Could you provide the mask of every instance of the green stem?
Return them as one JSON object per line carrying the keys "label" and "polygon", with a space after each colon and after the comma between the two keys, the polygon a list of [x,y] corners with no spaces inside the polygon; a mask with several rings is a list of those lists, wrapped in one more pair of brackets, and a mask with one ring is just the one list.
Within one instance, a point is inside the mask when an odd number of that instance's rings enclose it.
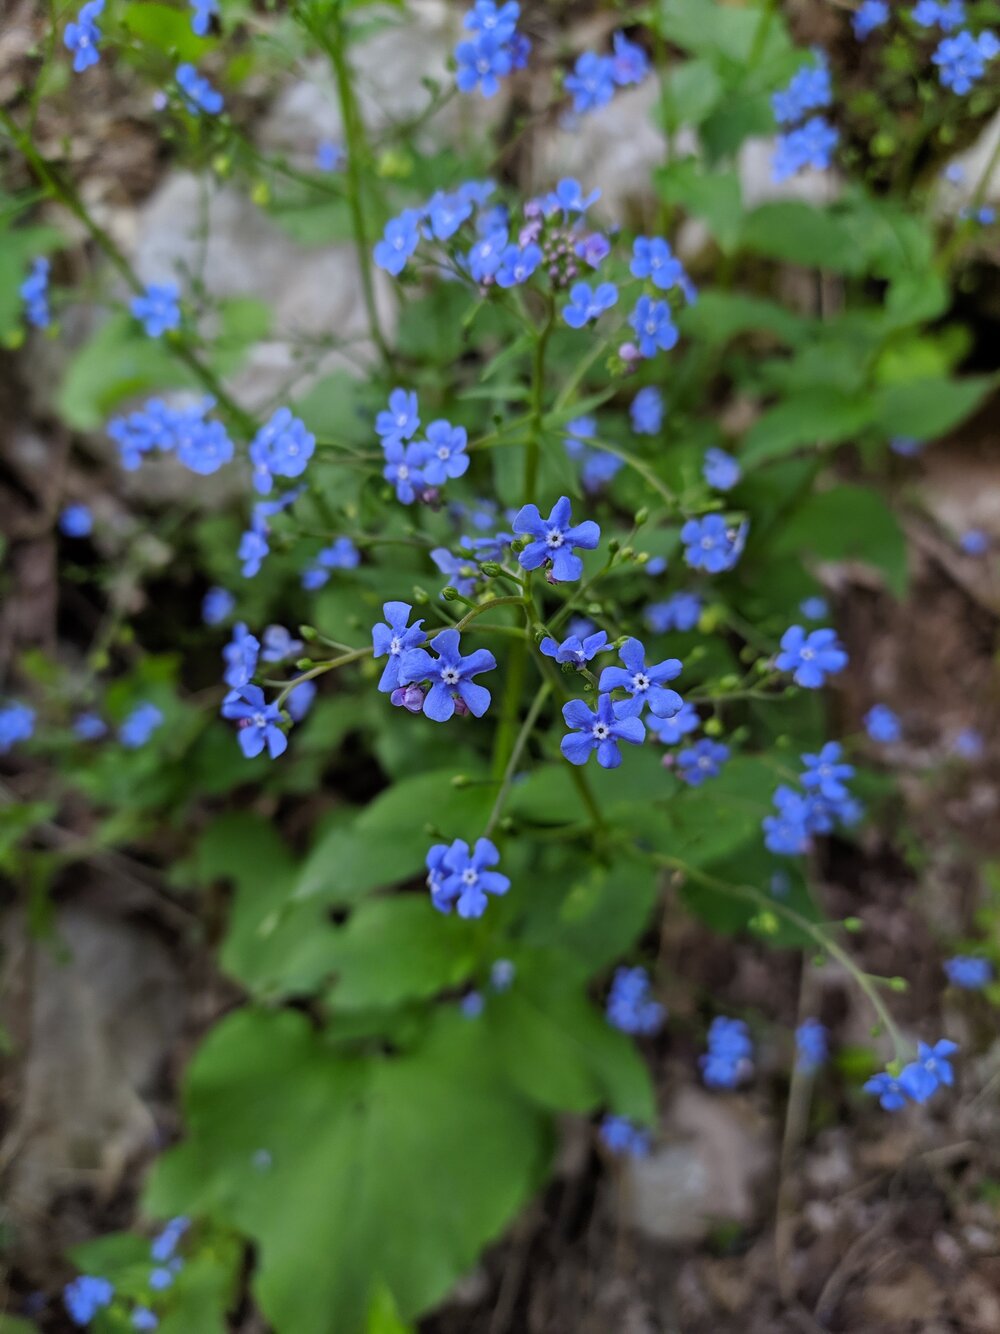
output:
{"label": "green stem", "polygon": [[523,750],[545,702],[551,692],[551,684],[546,681],[541,685],[525,717],[511,751],[499,790],[484,830],[483,837],[489,838],[499,820]]}
{"label": "green stem", "polygon": [[460,631],[464,629],[466,625],[480,615],[498,606],[511,605],[525,606],[525,599],[521,596],[510,595],[493,598],[486,602],[475,606],[463,617],[456,624],[454,628]]}
{"label": "green stem", "polygon": [[371,647],[350,650],[337,658],[318,664],[300,674],[293,680],[287,683],[273,702],[281,709],[287,697],[295,687],[303,682],[314,678],[339,667],[371,656],[373,651]]}

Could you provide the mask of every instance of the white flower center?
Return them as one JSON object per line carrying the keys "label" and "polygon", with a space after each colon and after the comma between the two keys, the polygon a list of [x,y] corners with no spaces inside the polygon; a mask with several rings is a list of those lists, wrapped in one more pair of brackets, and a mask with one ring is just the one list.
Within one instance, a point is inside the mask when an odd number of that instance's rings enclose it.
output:
{"label": "white flower center", "polygon": [[443,683],[450,686],[458,684],[461,678],[457,669],[448,665],[441,670],[441,679]]}
{"label": "white flower center", "polygon": [[648,690],[651,684],[650,678],[645,674],[641,672],[637,672],[633,675],[632,682],[632,686],[635,691],[639,692],[643,692]]}
{"label": "white flower center", "polygon": [[266,724],[266,720],[264,714],[260,712],[258,712],[253,715],[251,720],[254,726],[258,728],[263,728]]}
{"label": "white flower center", "polygon": [[657,332],[658,327],[658,323],[655,319],[651,318],[646,321],[645,326],[644,326],[646,334],[653,335]]}
{"label": "white flower center", "polygon": [[803,661],[811,661],[815,655],[814,650],[808,647],[803,647],[800,651],[800,656]]}
{"label": "white flower center", "polygon": [[400,655],[402,648],[401,641],[398,636],[395,636],[391,639],[389,651],[391,655]]}
{"label": "white flower center", "polygon": [[563,545],[564,541],[564,534],[557,529],[550,529],[547,533],[545,540],[547,546],[552,549],[557,549]]}
{"label": "white flower center", "polygon": [[409,471],[408,466],[404,464],[399,464],[397,471],[397,476],[399,480],[406,480],[409,476]]}
{"label": "white flower center", "polygon": [[437,457],[442,460],[448,459],[450,456],[450,449],[446,446],[440,446],[437,450]]}
{"label": "white flower center", "polygon": [[606,739],[610,736],[610,730],[608,726],[602,722],[597,722],[593,727],[592,734],[596,740],[600,742]]}
{"label": "white flower center", "polygon": [[461,879],[463,884],[470,887],[476,884],[478,880],[478,873],[473,867],[467,867],[461,874]]}

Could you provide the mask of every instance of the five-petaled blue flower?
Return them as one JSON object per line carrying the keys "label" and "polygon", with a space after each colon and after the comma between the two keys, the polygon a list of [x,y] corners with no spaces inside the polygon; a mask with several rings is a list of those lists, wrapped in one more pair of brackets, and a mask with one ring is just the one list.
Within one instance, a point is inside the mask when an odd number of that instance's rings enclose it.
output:
{"label": "five-petaled blue flower", "polygon": [[494,0],[476,0],[473,8],[464,15],[463,26],[473,31],[490,33],[500,41],[507,41],[513,36],[520,13],[520,6],[516,0],[507,0],[498,7]]}
{"label": "five-petaled blue flower", "polygon": [[399,276],[408,260],[416,250],[420,240],[421,211],[417,209],[406,209],[396,218],[392,219],[386,224],[382,239],[374,246],[374,260],[378,266],[393,276]]}
{"label": "five-petaled blue flower", "polygon": [[643,48],[632,42],[619,30],[613,34],[613,75],[616,85],[627,86],[641,83],[649,72],[649,61]]}
{"label": "five-petaled blue flower", "polygon": [[576,635],[571,635],[558,644],[552,637],[545,637],[538,646],[541,652],[562,664],[569,663],[581,668],[598,653],[609,648],[606,631],[598,631],[582,639]]}
{"label": "five-petaled blue flower", "polygon": [[318,170],[329,173],[339,170],[343,167],[346,161],[346,155],[342,146],[331,139],[324,139],[317,144],[314,156],[314,165]]}
{"label": "five-petaled blue flower", "polygon": [[633,244],[633,255],[630,265],[630,272],[637,278],[651,280],[656,287],[666,290],[678,284],[684,273],[683,266],[674,254],[668,242],[662,238],[650,238],[642,236],[636,238]]}
{"label": "five-petaled blue flower", "polygon": [[728,571],[734,567],[743,551],[747,527],[745,523],[733,528],[720,514],[712,513],[700,519],[689,519],[682,527],[680,537],[685,546],[685,559],[693,569],[702,569],[712,574]]}
{"label": "five-petaled blue flower", "polygon": [[131,1322],[133,1328],[140,1331],[151,1331],[157,1329],[159,1325],[159,1317],[148,1307],[138,1306],[132,1311]]}
{"label": "five-petaled blue flower", "polygon": [[806,598],[800,603],[799,610],[809,620],[816,621],[825,619],[829,613],[829,605],[826,599],[821,596],[816,595]]}
{"label": "five-petaled blue flower", "polygon": [[540,247],[532,243],[522,248],[516,245],[508,245],[501,254],[501,261],[495,275],[497,284],[502,288],[508,288],[522,284],[531,277],[541,262],[543,255]]}
{"label": "five-petaled blue flower", "polygon": [[762,824],[765,848],[779,856],[799,856],[808,850],[815,827],[815,805],[810,799],[789,787],[782,785],[775,790],[773,801],[777,813],[763,817]]}
{"label": "five-petaled blue flower", "polygon": [[15,702],[0,708],[0,754],[6,754],[16,744],[29,739],[33,735],[35,722],[35,711],[29,707]]}
{"label": "five-petaled blue flower", "polygon": [[515,534],[527,536],[533,539],[518,555],[520,566],[527,570],[534,570],[546,563],[551,565],[551,582],[565,582],[579,579],[583,571],[582,558],[573,554],[573,549],[593,550],[600,540],[600,527],[590,519],[576,526],[571,525],[571,502],[565,495],[557,501],[547,519],[542,519],[536,504],[525,504],[514,518],[512,527]]}
{"label": "five-petaled blue flower", "polygon": [[651,666],[646,666],[644,645],[637,638],[629,638],[619,649],[619,656],[625,668],[610,666],[603,668],[599,683],[600,691],[626,690],[631,698],[615,703],[615,713],[618,718],[640,716],[646,704],[656,717],[671,718],[681,710],[684,700],[675,690],[665,688],[664,683],[676,678],[682,671],[682,662],[674,657]]}
{"label": "five-petaled blue flower", "polygon": [[813,116],[805,124],[778,137],[772,165],[772,175],[775,183],[781,183],[805,169],[825,170],[830,167],[831,155],[839,140],[839,132],[821,116]]}
{"label": "five-petaled blue flower", "polygon": [[473,40],[462,41],[455,47],[455,56],[457,64],[456,85],[462,93],[471,93],[479,87],[484,97],[492,98],[499,89],[499,80],[510,74],[514,66],[514,55],[509,44],[490,31],[480,31]]}
{"label": "five-petaled blue flower", "polygon": [[220,114],[224,105],[224,100],[221,94],[213,88],[206,77],[199,74],[194,65],[185,62],[178,66],[175,74],[176,80],[181,90],[186,109],[195,116],[202,111],[212,115]]}
{"label": "five-petaled blue flower", "polygon": [[667,301],[654,299],[644,294],[639,298],[635,308],[629,317],[629,322],[635,331],[641,356],[647,358],[655,356],[658,350],[668,351],[675,346],[679,338],[679,332],[673,322],[671,309]]}
{"label": "five-petaled blue flower", "polygon": [[963,956],[959,955],[945,961],[943,966],[949,981],[952,985],[967,990],[980,990],[993,981],[994,971],[992,963],[987,959],[974,956]]}
{"label": "five-petaled blue flower", "polygon": [[205,624],[211,626],[217,625],[229,617],[235,605],[235,599],[229,591],[219,586],[213,586],[206,591],[202,603],[202,619]]}
{"label": "five-petaled blue flower", "polygon": [[489,231],[476,242],[468,253],[467,261],[471,275],[476,282],[483,283],[495,276],[501,265],[508,248],[509,234],[505,225]]}
{"label": "five-petaled blue flower", "polygon": [[854,765],[842,761],[843,747],[837,742],[832,741],[824,744],[818,754],[803,754],[802,759],[806,767],[801,777],[802,786],[808,791],[815,791],[827,801],[836,803],[845,799],[849,794],[846,781],[855,775]]}
{"label": "five-petaled blue flower", "polygon": [[263,632],[260,657],[262,661],[272,663],[280,662],[298,653],[303,648],[303,641],[292,637],[288,629],[280,624],[269,624]]}
{"label": "five-petaled blue flower", "polygon": [[488,650],[480,649],[464,657],[460,651],[460,634],[455,628],[447,628],[434,637],[429,646],[438,656],[433,659],[424,647],[411,649],[404,653],[399,668],[399,685],[417,684],[429,679],[431,686],[424,700],[423,711],[428,718],[438,722],[448,721],[456,712],[456,697],[477,718],[483,716],[491,701],[490,691],[472,680],[473,676],[495,669],[497,665],[494,655]]}
{"label": "five-petaled blue flower", "polygon": [[607,310],[616,304],[618,299],[618,290],[615,284],[608,282],[599,284],[594,290],[587,282],[578,282],[570,290],[570,300],[563,309],[563,318],[570,327],[577,329],[598,318]]}
{"label": "five-petaled blue flower", "polygon": [[238,689],[250,681],[256,670],[260,647],[260,642],[248,629],[245,623],[239,622],[234,625],[232,638],[223,650],[223,656],[226,666],[223,677],[225,683],[233,689]]}
{"label": "five-petaled blue flower", "polygon": [[475,591],[476,584],[480,576],[479,568],[472,558],[457,555],[444,548],[433,548],[429,554],[432,560],[441,573],[448,577],[450,585],[464,597],[471,597]]}
{"label": "five-petaled blue flower", "polygon": [[734,457],[718,447],[710,447],[706,452],[703,460],[702,475],[707,484],[717,490],[728,491],[740,481],[742,473],[739,463]]}
{"label": "five-petaled blue flower", "polygon": [[666,1016],[665,1006],[651,998],[651,982],[647,971],[640,967],[619,967],[613,977],[606,1004],[606,1018],[610,1025],[626,1033],[648,1035],[656,1033],[662,1025]]}
{"label": "five-petaled blue flower", "polygon": [[73,70],[79,73],[99,62],[99,43],[102,34],[95,21],[103,12],[105,0],[89,0],[81,8],[75,20],[67,24],[64,34],[64,44],[69,51],[73,52]]}
{"label": "five-petaled blue flower", "polygon": [[818,629],[807,633],[801,626],[795,625],[786,630],[781,640],[781,650],[774,661],[778,671],[791,671],[796,684],[809,689],[821,688],[827,676],[839,673],[847,665],[848,656],[837,639],[835,630],[828,628]]}
{"label": "five-petaled blue flower", "polygon": [[460,477],[467,471],[470,461],[465,451],[467,443],[467,432],[463,426],[454,426],[445,419],[439,419],[430,423],[427,428],[424,448],[425,458],[422,468],[424,482],[431,486],[441,486],[446,480]]}
{"label": "five-petaled blue flower", "polygon": [[474,919],[482,917],[488,905],[488,894],[503,896],[510,888],[509,877],[490,869],[500,861],[499,851],[489,839],[479,838],[472,850],[466,841],[457,838],[450,846],[439,844],[431,848],[427,855],[428,882],[433,906],[446,914],[454,907],[461,918]]}
{"label": "five-petaled blue flower", "polygon": [[147,702],[139,705],[125,718],[119,729],[119,739],[126,748],[135,749],[144,746],[154,732],[162,725],[164,718],[161,710],[151,703]]}
{"label": "five-petaled blue flower", "polygon": [[634,1125],[626,1118],[609,1114],[602,1120],[599,1132],[601,1140],[609,1152],[616,1156],[627,1156],[637,1158],[647,1157],[651,1147],[651,1138],[649,1132]]}
{"label": "five-petaled blue flower", "polygon": [[430,236],[441,241],[449,240],[473,213],[473,203],[461,194],[438,191],[428,201],[425,212]]}
{"label": "five-petaled blue flower", "polygon": [[320,551],[313,562],[303,572],[301,580],[304,589],[314,591],[324,586],[329,580],[330,571],[334,569],[354,569],[360,564],[360,554],[350,538],[342,536]]}
{"label": "five-petaled blue flower", "polygon": [[276,759],[287,749],[288,741],[280,726],[281,712],[276,704],[266,702],[263,691],[259,686],[248,684],[230,692],[226,697],[222,707],[222,716],[239,724],[237,736],[241,750],[247,758],[254,758],[260,755],[266,746],[271,759]]}
{"label": "five-petaled blue flower", "polygon": [[176,284],[161,284],[149,283],[143,294],[133,297],[130,306],[132,315],[144,325],[145,331],[150,337],[159,338],[164,332],[178,328],[181,320],[179,301],[179,290]]}
{"label": "five-petaled blue flower", "polygon": [[640,390],[636,395],[630,407],[630,418],[633,431],[637,434],[655,435],[660,431],[663,413],[663,400],[660,391],[654,387],[649,386]]}
{"label": "five-petaled blue flower", "polygon": [[697,729],[701,721],[696,709],[691,703],[685,702],[677,713],[669,718],[657,718],[651,715],[647,720],[647,725],[651,733],[664,745],[675,745],[682,741],[684,737]]}
{"label": "five-petaled blue flower", "polygon": [[574,178],[563,178],[557,184],[556,188],[544,200],[545,209],[550,212],[562,211],[566,219],[575,214],[584,214],[601,197],[601,190],[596,188],[586,196],[579,182]]}
{"label": "five-petaled blue flower", "polygon": [[205,36],[209,33],[212,19],[219,15],[219,0],[190,0],[192,10],[191,23],[192,29],[197,36]]}
{"label": "five-petaled blue flower", "polygon": [[250,460],[254,466],[253,480],[255,488],[260,494],[269,494],[273,485],[273,476],[295,478],[303,473],[315,449],[315,437],[300,419],[294,416],[288,407],[281,407],[274,412],[269,420],[257,433],[249,449]]}
{"label": "five-petaled blue flower", "polygon": [[746,1024],[741,1020],[717,1016],[710,1025],[707,1037],[707,1053],[699,1058],[704,1083],[710,1088],[734,1088],[752,1072],[752,1044]]}
{"label": "five-petaled blue flower", "polygon": [[645,621],[648,627],[656,633],[665,633],[671,630],[686,632],[695,628],[700,618],[702,609],[702,600],[698,594],[680,590],[665,601],[649,605],[645,612]]}
{"label": "five-petaled blue flower", "polygon": [[410,440],[419,428],[420,422],[417,392],[397,388],[390,393],[388,409],[380,411],[376,416],[375,429],[383,445],[396,444]]}
{"label": "five-petaled blue flower", "polygon": [[907,1096],[898,1079],[885,1070],[873,1076],[866,1081],[863,1086],[864,1091],[877,1095],[882,1108],[887,1111],[896,1111],[902,1109],[906,1104]]}
{"label": "five-petaled blue flower", "polygon": [[409,627],[408,620],[413,607],[405,602],[394,601],[383,604],[383,614],[387,621],[374,624],[372,631],[373,655],[376,660],[388,654],[388,659],[378,684],[378,690],[389,694],[400,686],[399,673],[403,655],[408,651],[421,645],[426,637],[422,617]]}
{"label": "five-petaled blue flower", "polygon": [[88,1275],[81,1275],[65,1286],[63,1293],[64,1304],[71,1319],[79,1326],[85,1326],[90,1323],[97,1311],[110,1305],[114,1296],[114,1286],[105,1278]]}
{"label": "five-petaled blue flower", "polygon": [[107,734],[108,729],[106,724],[95,712],[86,712],[77,716],[73,723],[73,732],[80,740],[91,741],[100,739]]}
{"label": "five-petaled blue flower", "polygon": [[888,22],[890,14],[890,10],[887,0],[863,0],[853,16],[852,23],[855,36],[859,40],[864,40],[872,31]]}
{"label": "five-petaled blue flower", "polygon": [[949,1058],[958,1050],[958,1044],[946,1039],[941,1039],[932,1046],[923,1042],[918,1043],[918,1058],[904,1067],[899,1076],[899,1084],[908,1097],[918,1103],[925,1103],[940,1086],[953,1086],[954,1075]]}
{"label": "five-petaled blue flower", "polygon": [[633,744],[641,744],[645,735],[644,723],[637,717],[616,717],[610,694],[602,693],[598,699],[596,712],[591,710],[582,699],[574,699],[565,704],[562,711],[566,724],[574,730],[562,738],[560,749],[564,757],[573,765],[584,765],[591,753],[596,750],[598,764],[605,769],[616,768],[622,763],[619,742],[624,741]]}
{"label": "five-petaled blue flower", "polygon": [[884,744],[891,744],[900,740],[902,731],[899,719],[892,709],[883,704],[875,704],[866,714],[863,721],[868,735],[872,740]]}
{"label": "five-petaled blue flower", "polygon": [[724,763],[728,760],[730,753],[729,747],[723,743],[707,738],[701,738],[690,747],[680,751],[677,756],[677,768],[679,776],[684,782],[693,787],[699,786],[707,780],[718,776]]}
{"label": "five-petaled blue flower", "polygon": [[424,442],[412,442],[404,446],[400,441],[385,445],[384,451],[386,463],[383,469],[383,477],[395,485],[397,498],[402,504],[411,504],[425,488],[423,466],[427,459],[427,451]]}
{"label": "five-petaled blue flower", "polygon": [[578,57],[573,72],[565,78],[565,87],[573,96],[573,110],[577,113],[583,113],[598,109],[611,101],[615,90],[615,63],[610,57],[591,52],[585,52]]}

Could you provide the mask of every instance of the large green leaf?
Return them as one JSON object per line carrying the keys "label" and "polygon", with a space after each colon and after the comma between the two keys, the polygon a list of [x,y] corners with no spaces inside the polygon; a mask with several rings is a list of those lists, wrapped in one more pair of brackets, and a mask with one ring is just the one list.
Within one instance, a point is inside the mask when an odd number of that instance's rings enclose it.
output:
{"label": "large green leaf", "polygon": [[775,259],[807,266],[814,266],[848,274],[858,274],[866,267],[865,255],[859,247],[852,227],[834,211],[820,209],[801,201],[780,201],[762,204],[745,217],[741,243],[751,251]]}
{"label": "large green leaf", "polygon": [[743,216],[739,178],[735,171],[715,172],[707,171],[691,158],[671,163],[656,173],[656,182],[659,193],[669,203],[681,206],[687,213],[704,220],[723,251],[729,253],[735,249],[739,240]]}
{"label": "large green leaf", "polygon": [[884,386],[875,393],[874,421],[887,436],[911,436],[921,440],[932,440],[957,426],[977,408],[997,385],[996,377],[979,376],[962,379],[932,379]]}
{"label": "large green leaf", "polygon": [[110,317],[71,359],[56,395],[56,406],[67,425],[78,430],[94,430],[103,425],[110,413],[127,398],[146,392],[181,387],[195,387],[197,382],[190,371],[171,353],[162,340],[148,338],[127,314],[121,313]]}
{"label": "large green leaf", "polygon": [[383,1285],[406,1320],[438,1301],[517,1212],[539,1181],[550,1148],[546,1120],[502,1081],[481,1029],[450,1009],[440,1013],[422,1045],[403,1056],[378,1054],[366,1060],[335,1056],[301,1013],[245,1010],[229,1016],[211,1033],[189,1069],[186,1092],[189,1138],[158,1163],[145,1204],[158,1217],[186,1211],[232,1225],[255,1242],[258,1260],[253,1286],[263,1314],[276,1329],[300,1334],[363,1334],[373,1295]]}
{"label": "large green leaf", "polygon": [[809,496],[777,533],[774,542],[774,552],[799,558],[808,553],[824,560],[858,560],[873,566],[883,573],[890,588],[899,597],[905,593],[907,578],[907,549],[905,536],[895,515],[875,491],[867,487],[843,485]]}
{"label": "large green leaf", "polygon": [[699,292],[698,301],[683,312],[680,318],[682,330],[691,337],[712,344],[724,343],[741,334],[763,332],[771,335],[790,345],[796,345],[809,330],[811,322],[786,310],[774,302],[740,293],[709,289]]}
{"label": "large green leaf", "polygon": [[747,434],[741,452],[742,461],[746,464],[755,464],[790,453],[802,447],[834,444],[851,438],[871,421],[872,403],[868,395],[848,394],[836,389],[816,387],[790,396],[764,413]]}

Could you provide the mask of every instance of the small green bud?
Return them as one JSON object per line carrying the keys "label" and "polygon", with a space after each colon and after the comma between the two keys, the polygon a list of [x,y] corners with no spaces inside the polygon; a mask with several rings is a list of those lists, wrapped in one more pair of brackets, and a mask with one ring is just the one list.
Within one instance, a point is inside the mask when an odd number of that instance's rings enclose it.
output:
{"label": "small green bud", "polygon": [[635,550],[630,546],[622,548],[620,555],[622,560],[632,560],[635,556]]}
{"label": "small green bud", "polygon": [[431,599],[426,590],[419,586],[413,586],[412,595],[414,602],[420,605],[426,605],[430,603]]}
{"label": "small green bud", "polygon": [[480,569],[484,575],[490,578],[495,578],[503,573],[502,567],[498,562],[492,561],[486,561],[481,564]]}
{"label": "small green bud", "polygon": [[469,779],[467,775],[461,774],[453,776],[450,781],[452,786],[457,789],[466,788],[469,784]]}
{"label": "small green bud", "polygon": [[607,548],[610,554],[616,554],[620,549],[620,541],[616,538],[611,538],[607,544]]}
{"label": "small green bud", "polygon": [[887,979],[887,985],[889,989],[896,993],[906,993],[910,987],[908,982],[905,978],[898,976]]}
{"label": "small green bud", "polygon": [[857,917],[847,917],[842,924],[844,929],[850,933],[859,933],[863,928],[863,923],[861,919]]}
{"label": "small green bud", "polygon": [[728,674],[720,678],[718,685],[720,690],[729,692],[738,689],[740,682],[739,677],[734,674]]}
{"label": "small green bud", "polygon": [[635,527],[641,527],[648,521],[649,515],[649,511],[648,507],[642,507],[635,514],[633,522]]}
{"label": "small green bud", "polygon": [[722,734],[724,730],[721,720],[716,717],[711,717],[704,724],[704,732],[709,736],[716,737]]}
{"label": "small green bud", "polygon": [[298,625],[298,632],[302,639],[308,642],[314,642],[318,637],[318,631],[310,625]]}
{"label": "small green bud", "polygon": [[296,670],[307,670],[316,665],[314,661],[306,656],[297,660],[295,664]]}
{"label": "small green bud", "polygon": [[456,588],[452,586],[447,586],[442,590],[441,597],[444,601],[449,602],[458,600],[461,596]]}

